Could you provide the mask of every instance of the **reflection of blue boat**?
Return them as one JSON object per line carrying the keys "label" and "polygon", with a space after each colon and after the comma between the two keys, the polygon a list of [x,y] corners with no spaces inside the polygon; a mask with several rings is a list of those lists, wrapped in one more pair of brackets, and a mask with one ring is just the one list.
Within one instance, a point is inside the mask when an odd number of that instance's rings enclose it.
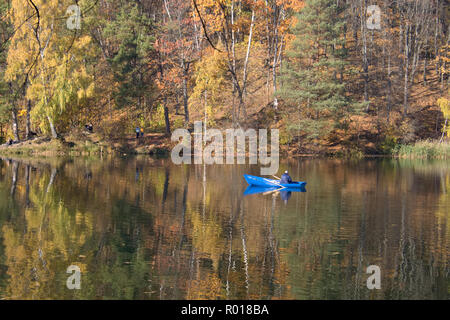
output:
{"label": "reflection of blue boat", "polygon": [[279,182],[281,181],[278,180],[265,178],[254,176],[248,175],[244,175],[244,177],[248,184],[252,186],[266,187],[266,188],[270,187],[274,187],[295,188],[304,188],[306,184],[306,182],[293,182],[289,184],[284,184]]}
{"label": "reflection of blue boat", "polygon": [[288,199],[290,196],[291,192],[306,192],[306,190],[304,187],[296,188],[289,188],[269,187],[270,188],[265,187],[251,186],[253,185],[249,186],[248,186],[246,190],[244,191],[244,195],[248,195],[257,194],[274,191],[279,190],[280,194]]}
{"label": "reflection of blue boat", "polygon": [[280,188],[278,187],[268,187],[270,188],[264,187],[259,187],[250,185],[250,186],[246,187],[248,188],[244,191],[244,195],[260,194],[261,193],[273,191],[274,191]]}

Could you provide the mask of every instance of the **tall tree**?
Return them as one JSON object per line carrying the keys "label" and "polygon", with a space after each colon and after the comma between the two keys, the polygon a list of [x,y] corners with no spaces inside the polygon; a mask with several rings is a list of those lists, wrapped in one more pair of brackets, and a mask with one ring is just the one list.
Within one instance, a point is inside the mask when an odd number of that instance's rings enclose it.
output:
{"label": "tall tree", "polygon": [[192,64],[200,57],[201,51],[199,29],[195,20],[195,12],[193,7],[190,2],[179,0],[164,0],[164,9],[165,15],[162,23],[158,42],[160,50],[163,50],[167,61],[166,68],[173,69],[173,71],[165,74],[177,73],[181,83],[175,84],[175,90],[174,94],[177,95],[181,92],[183,103],[185,125],[189,124],[189,108],[188,104],[189,96],[189,90],[188,85],[190,74]]}
{"label": "tall tree", "polygon": [[[338,6],[334,0],[307,0],[305,6],[297,17],[298,22],[293,31],[295,38],[286,54],[287,56],[282,75],[283,85],[279,92],[280,96],[298,107],[298,113],[300,117],[297,122],[293,122],[291,117],[290,128],[300,130],[308,134],[310,139],[326,136],[339,122],[343,117],[348,115],[356,105],[350,101],[345,92],[348,69],[345,59],[347,54],[344,44],[343,32],[344,22],[342,14],[344,9],[343,5]],[[338,78],[338,75],[343,75],[343,78]]]}
{"label": "tall tree", "polygon": [[10,9],[9,3],[3,1],[0,5],[0,111],[3,116],[1,119],[2,125],[2,137],[3,135],[3,124],[7,124],[11,119],[12,134],[15,141],[19,140],[17,109],[16,104],[19,97],[17,94],[16,83],[11,81],[5,80],[4,76],[7,66],[7,50],[10,38],[13,32],[11,23],[8,17]]}
{"label": "tall tree", "polygon": [[[153,85],[151,80],[152,70],[152,66],[150,62],[153,53],[154,33],[154,27],[152,21],[139,3],[131,2],[119,3],[116,9],[118,13],[113,21],[106,20],[102,21],[103,32],[100,39],[107,39],[107,44],[100,41],[100,45],[109,46],[102,49],[108,51],[107,59],[112,69],[116,83],[113,97],[118,107],[134,105],[141,111],[147,107],[147,103]],[[110,5],[115,6],[111,1]]]}
{"label": "tall tree", "polygon": [[[30,1],[25,7],[22,1],[12,0],[10,12],[12,23],[16,30],[12,38],[8,52],[8,67],[6,71],[6,78],[10,81],[17,81],[27,86],[27,97],[37,103],[33,111],[33,117],[43,132],[50,132],[53,138],[58,137],[57,128],[63,129],[66,125],[66,113],[75,109],[88,95],[93,93],[94,81],[87,64],[89,57],[95,55],[91,37],[76,28],[72,31],[65,22],[58,17],[65,17],[67,8],[74,3],[70,1],[48,1],[40,0]],[[82,9],[92,4],[91,0],[78,1]],[[33,17],[33,23],[22,23]]]}

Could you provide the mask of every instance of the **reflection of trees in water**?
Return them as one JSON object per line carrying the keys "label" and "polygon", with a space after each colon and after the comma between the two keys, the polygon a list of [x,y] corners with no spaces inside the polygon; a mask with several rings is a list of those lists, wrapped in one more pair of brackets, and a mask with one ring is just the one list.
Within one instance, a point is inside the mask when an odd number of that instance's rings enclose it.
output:
{"label": "reflection of trees in water", "polygon": [[[321,173],[322,182],[320,193],[314,190],[311,182],[306,196],[304,208],[296,207],[282,210],[283,219],[279,218],[277,228],[279,237],[289,237],[279,245],[297,252],[285,255],[289,262],[291,274],[289,283],[293,284],[293,294],[298,298],[359,299],[376,298],[412,299],[423,298],[444,298],[448,296],[445,277],[448,272],[448,217],[441,220],[436,212],[436,203],[445,195],[435,174],[436,169],[431,170],[397,166],[388,163],[355,165],[349,171],[348,166],[338,167],[330,165],[328,160],[324,166],[319,161],[314,165]],[[366,287],[366,268],[371,264],[380,265],[382,272],[382,290],[369,291]],[[323,195],[318,199],[310,199],[311,195]],[[314,172],[311,178],[307,178],[308,182],[314,180]],[[439,206],[448,210],[449,204]],[[449,176],[446,168],[445,176]]]}
{"label": "reflection of trees in water", "polygon": [[[279,197],[259,195],[243,198],[240,187],[245,167],[171,166],[168,162],[143,159],[96,161],[87,159],[63,160],[54,163],[14,162],[0,162],[0,195],[0,224],[0,290],[8,297],[35,298],[114,298],[137,299],[296,298],[384,298],[444,297],[447,289],[444,285],[448,270],[449,231],[447,225],[450,202],[445,191],[449,189],[447,170],[435,184],[436,175],[423,168],[406,168],[396,165],[365,163],[346,166],[338,162],[303,162],[289,171],[295,176],[304,176],[310,186],[307,193],[297,194],[285,206]],[[370,292],[365,288],[366,269],[369,264],[379,264],[382,270],[382,292]],[[70,291],[65,288],[66,268],[71,264],[81,265],[83,273],[81,291]]]}
{"label": "reflection of trees in water", "polygon": [[13,197],[15,193],[17,182],[18,167],[18,163],[16,161],[12,161],[12,178],[11,187],[10,196]]}
{"label": "reflection of trees in water", "polygon": [[[395,259],[394,272],[388,283],[387,297],[397,299],[420,299],[425,295],[428,297],[438,297],[442,298],[448,296],[448,288],[445,284],[448,280],[448,250],[450,241],[448,224],[448,214],[450,206],[449,196],[446,189],[450,175],[446,174],[445,176],[441,176],[443,183],[442,192],[438,200],[437,211],[430,214],[431,217],[437,219],[431,234],[424,234],[424,229],[429,223],[422,215],[418,217],[416,214],[410,214],[414,210],[407,203],[404,195],[401,204],[401,216],[400,239]],[[447,212],[447,217],[443,217],[442,212]],[[420,218],[419,224],[415,219]]]}
{"label": "reflection of trees in water", "polygon": [[[213,184],[213,187],[202,189],[207,195],[193,200],[191,210],[188,211],[188,218],[192,226],[193,252],[195,252],[195,260],[200,263],[194,264],[195,276],[193,280],[189,282],[188,298],[207,298],[211,299],[222,298],[239,298],[243,299],[265,297],[274,297],[269,288],[271,280],[268,276],[275,263],[271,258],[274,244],[267,241],[270,234],[270,220],[266,220],[270,215],[270,207],[265,206],[258,209],[262,210],[251,210],[250,205],[242,198],[242,190],[238,188],[229,188],[230,185],[239,185],[243,173],[230,171],[226,178],[221,174],[216,177],[214,171],[210,170],[207,175],[209,184]],[[200,173],[198,177],[201,182],[204,175]],[[194,189],[201,184],[192,184]]]}
{"label": "reflection of trees in water", "polygon": [[[22,165],[13,160],[11,186],[18,184],[17,191],[10,196],[16,204],[13,208],[11,216],[2,226],[2,232],[4,241],[6,264],[8,268],[6,272],[9,278],[8,285],[5,290],[11,298],[39,298],[46,297],[51,290],[49,280],[54,274],[51,270],[58,264],[48,260],[48,255],[57,251],[62,254],[67,251],[63,241],[64,235],[58,225],[50,222],[66,219],[66,210],[59,204],[55,202],[52,194],[46,195],[51,192],[52,178],[48,181],[46,175],[38,175],[30,179],[30,165]],[[24,169],[25,190],[23,190],[18,173],[19,169]],[[35,180],[36,185],[42,186],[39,188],[30,188],[30,180]],[[18,207],[18,202],[26,204]],[[33,207],[32,211],[27,204]],[[49,212],[53,213],[50,218]]]}
{"label": "reflection of trees in water", "polygon": [[[4,290],[9,298],[48,298],[83,297],[88,298],[116,296],[131,298],[135,297],[135,289],[130,282],[135,274],[132,270],[127,271],[124,262],[130,260],[134,262],[129,251],[133,251],[137,241],[133,242],[128,234],[133,234],[138,228],[126,219],[124,225],[117,226],[113,224],[108,225],[115,231],[105,232],[107,238],[99,236],[100,242],[93,230],[95,215],[88,210],[80,211],[78,206],[65,206],[72,201],[71,196],[77,198],[82,192],[70,194],[64,192],[68,190],[75,191],[73,181],[64,174],[64,168],[39,168],[34,172],[30,170],[30,166],[18,164],[19,169],[23,166],[25,187],[22,193],[20,175],[14,202],[22,202],[29,205],[15,206],[11,218],[3,224],[1,231],[4,241],[8,280]],[[83,285],[91,288],[85,292],[69,291],[65,288],[66,268],[73,263],[79,265],[83,272],[89,271],[83,277]],[[126,214],[131,212],[132,216],[136,216],[135,210],[128,209],[129,205],[113,202],[111,213],[114,216],[114,211]],[[145,283],[142,279],[143,272],[138,272],[134,284]],[[135,259],[135,270],[144,263]],[[123,249],[123,243],[132,244]],[[141,219],[134,222],[140,225]],[[125,224],[132,229],[124,228]],[[98,292],[95,288],[100,288]]]}

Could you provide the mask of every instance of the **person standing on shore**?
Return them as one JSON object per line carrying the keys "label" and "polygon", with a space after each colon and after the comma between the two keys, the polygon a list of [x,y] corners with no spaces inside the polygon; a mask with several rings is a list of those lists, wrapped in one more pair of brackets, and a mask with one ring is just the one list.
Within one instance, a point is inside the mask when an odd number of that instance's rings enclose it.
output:
{"label": "person standing on shore", "polygon": [[140,132],[141,130],[139,126],[137,126],[135,130],[136,132],[136,139],[139,139]]}

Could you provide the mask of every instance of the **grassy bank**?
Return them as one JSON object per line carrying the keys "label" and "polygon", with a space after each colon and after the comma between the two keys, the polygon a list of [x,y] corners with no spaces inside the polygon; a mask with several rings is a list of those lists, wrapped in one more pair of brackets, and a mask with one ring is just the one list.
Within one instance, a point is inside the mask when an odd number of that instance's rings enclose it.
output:
{"label": "grassy bank", "polygon": [[427,140],[425,141],[419,141],[413,144],[407,145],[400,145],[394,149],[393,155],[402,158],[432,159],[450,159],[450,141],[444,141],[440,144],[439,141],[431,141]]}
{"label": "grassy bank", "polygon": [[[125,154],[168,155],[176,143],[170,141],[168,137],[162,134],[151,133],[146,135],[138,140],[133,136],[126,137],[122,139],[110,140],[106,140],[99,135],[95,134],[76,134],[72,133],[62,138],[56,139],[52,139],[48,137],[40,137],[30,140],[23,141],[9,146],[4,144],[0,146],[0,155],[11,156],[17,155],[30,156],[90,156],[112,154]],[[392,146],[388,152],[384,153],[375,153],[379,155],[390,156],[408,159],[450,159],[450,141],[446,141],[442,142],[429,140],[422,140],[413,144]],[[369,155],[360,149],[351,148],[345,149],[341,148],[337,150],[329,150],[329,152],[310,152],[306,154],[301,153],[298,149],[288,149],[281,146],[280,154],[287,157],[310,156],[341,158],[361,159]]]}
{"label": "grassy bank", "polygon": [[121,139],[106,139],[101,135],[96,133],[76,132],[72,132],[57,139],[52,139],[48,137],[38,137],[34,139],[22,141],[11,145],[0,145],[0,155],[46,156],[91,156],[103,154],[141,154],[158,155],[167,154],[171,149],[173,143],[164,134],[152,133],[147,134],[138,140],[134,136],[126,136]]}
{"label": "grassy bank", "polygon": [[77,155],[91,155],[103,153],[113,153],[112,149],[108,147],[106,143],[95,143],[89,140],[81,141],[75,141],[60,139],[52,139],[43,137],[25,141],[9,146],[2,145],[0,148],[0,154],[7,155],[27,155],[42,156]]}

